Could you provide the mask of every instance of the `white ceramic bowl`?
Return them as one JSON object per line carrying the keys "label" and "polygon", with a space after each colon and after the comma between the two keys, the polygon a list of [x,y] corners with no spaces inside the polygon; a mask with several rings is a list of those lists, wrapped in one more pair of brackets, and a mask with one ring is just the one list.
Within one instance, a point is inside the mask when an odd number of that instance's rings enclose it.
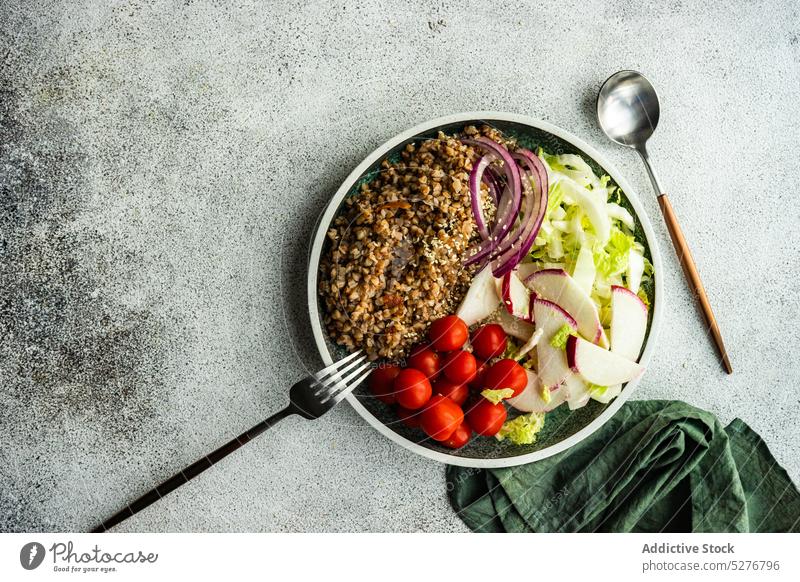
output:
{"label": "white ceramic bowl", "polygon": [[[331,364],[333,359],[322,323],[318,291],[318,269],[327,231],[345,197],[368,169],[402,144],[443,126],[466,125],[471,122],[512,125],[548,134],[578,150],[601,167],[622,190],[634,212],[644,234],[654,268],[654,295],[651,307],[652,317],[640,363],[647,366],[655,347],[661,320],[664,302],[662,264],[654,232],[638,197],[630,185],[601,153],[574,135],[556,126],[522,115],[491,112],[466,112],[435,119],[416,126],[392,138],[375,150],[353,170],[331,199],[318,224],[313,240],[309,262],[308,279],[308,305],[315,342],[325,365]],[[620,395],[603,409],[597,416],[568,436],[538,450],[514,454],[513,444],[500,457],[465,456],[413,440],[390,427],[369,410],[354,393],[348,396],[348,401],[359,414],[378,431],[398,444],[425,457],[450,464],[478,468],[507,467],[531,462],[545,458],[565,450],[586,438],[603,425],[627,400],[641,378],[627,384]]]}

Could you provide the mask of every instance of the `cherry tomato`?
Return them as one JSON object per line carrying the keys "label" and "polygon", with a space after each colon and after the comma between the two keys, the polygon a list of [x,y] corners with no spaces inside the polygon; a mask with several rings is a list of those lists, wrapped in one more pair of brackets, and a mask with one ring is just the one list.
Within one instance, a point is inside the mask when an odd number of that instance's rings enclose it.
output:
{"label": "cherry tomato", "polygon": [[421,412],[418,410],[410,410],[398,405],[396,412],[401,422],[410,428],[418,428],[420,425],[420,420]]}
{"label": "cherry tomato", "polygon": [[420,408],[427,403],[431,396],[432,392],[431,384],[426,376],[418,370],[410,368],[406,368],[401,370],[394,381],[395,398],[398,404],[410,410],[415,410]]}
{"label": "cherry tomato", "polygon": [[455,402],[459,406],[465,402],[468,396],[469,391],[466,385],[462,383],[456,384],[445,378],[441,378],[434,383],[433,388],[433,392],[449,398]]}
{"label": "cherry tomato", "polygon": [[387,404],[392,404],[396,402],[393,383],[401,369],[395,365],[388,364],[381,365],[373,370],[369,377],[368,384],[370,390],[378,399]]}
{"label": "cherry tomato", "polygon": [[430,379],[435,378],[439,372],[441,358],[436,352],[424,346],[419,346],[412,351],[408,359],[408,367],[413,368],[422,372]]}
{"label": "cherry tomato", "polygon": [[459,406],[448,398],[437,394],[432,397],[421,413],[421,426],[425,433],[435,440],[440,441],[448,439],[456,430],[460,426],[464,419],[463,412]]}
{"label": "cherry tomato", "polygon": [[489,362],[480,362],[478,365],[475,376],[468,384],[470,388],[477,391],[481,391],[483,388],[483,377],[485,373],[489,366]]}
{"label": "cherry tomato", "polygon": [[446,352],[458,349],[462,347],[468,338],[468,329],[466,324],[458,317],[454,315],[450,315],[441,318],[433,322],[429,331],[429,337],[435,350],[442,352]]}
{"label": "cherry tomato", "polygon": [[473,348],[473,353],[478,357],[485,360],[500,356],[505,352],[507,345],[507,335],[501,326],[497,324],[487,324],[477,329],[472,335],[471,344]]}
{"label": "cherry tomato", "polygon": [[442,364],[442,369],[444,374],[447,379],[455,383],[468,383],[474,379],[477,369],[477,362],[475,358],[470,352],[459,350],[447,354]]}
{"label": "cherry tomato", "polygon": [[452,435],[441,443],[448,448],[456,449],[460,448],[467,444],[471,438],[472,432],[466,420],[452,433]]}
{"label": "cherry tomato", "polygon": [[502,402],[493,405],[489,400],[481,397],[470,407],[466,414],[467,421],[471,429],[480,435],[487,436],[493,436],[499,431],[506,419],[507,415],[506,409]]}
{"label": "cherry tomato", "polygon": [[512,388],[514,392],[513,396],[518,396],[525,388],[527,384],[527,376],[524,369],[515,361],[511,359],[504,359],[498,361],[488,368],[484,374],[482,380],[483,388],[495,389]]}

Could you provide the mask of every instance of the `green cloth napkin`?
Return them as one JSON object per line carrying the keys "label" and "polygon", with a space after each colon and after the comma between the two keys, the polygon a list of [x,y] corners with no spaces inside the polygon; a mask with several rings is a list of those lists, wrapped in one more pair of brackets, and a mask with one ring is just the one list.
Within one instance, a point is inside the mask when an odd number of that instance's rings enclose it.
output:
{"label": "green cloth napkin", "polygon": [[739,418],[724,428],[713,414],[678,401],[636,401],[626,403],[605,425],[587,439],[568,450],[538,462],[511,468],[483,470],[451,466],[447,470],[447,487],[452,505],[460,517],[475,532],[800,532],[800,494],[785,471],[772,456],[763,440]]}

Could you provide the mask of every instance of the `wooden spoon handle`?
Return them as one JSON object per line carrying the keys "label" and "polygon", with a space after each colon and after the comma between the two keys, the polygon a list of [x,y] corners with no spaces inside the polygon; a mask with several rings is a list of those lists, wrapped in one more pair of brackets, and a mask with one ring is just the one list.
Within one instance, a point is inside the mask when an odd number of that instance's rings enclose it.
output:
{"label": "wooden spoon handle", "polygon": [[667,225],[676,252],[685,274],[686,279],[699,302],[714,341],[719,351],[724,367],[728,374],[732,373],[732,367],[725,348],[720,331],[691,253],[668,198],[666,194],[660,194],[658,198],[659,204]]}

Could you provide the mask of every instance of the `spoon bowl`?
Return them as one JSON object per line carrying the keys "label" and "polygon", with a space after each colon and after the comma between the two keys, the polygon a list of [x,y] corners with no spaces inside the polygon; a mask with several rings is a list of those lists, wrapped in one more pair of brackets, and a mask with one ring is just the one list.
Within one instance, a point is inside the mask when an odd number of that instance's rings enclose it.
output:
{"label": "spoon bowl", "polygon": [[599,91],[597,101],[597,115],[600,126],[610,139],[619,144],[639,150],[644,148],[644,144],[652,135],[659,121],[660,111],[658,96],[653,86],[642,74],[635,71],[625,70],[616,73],[607,79]]}

